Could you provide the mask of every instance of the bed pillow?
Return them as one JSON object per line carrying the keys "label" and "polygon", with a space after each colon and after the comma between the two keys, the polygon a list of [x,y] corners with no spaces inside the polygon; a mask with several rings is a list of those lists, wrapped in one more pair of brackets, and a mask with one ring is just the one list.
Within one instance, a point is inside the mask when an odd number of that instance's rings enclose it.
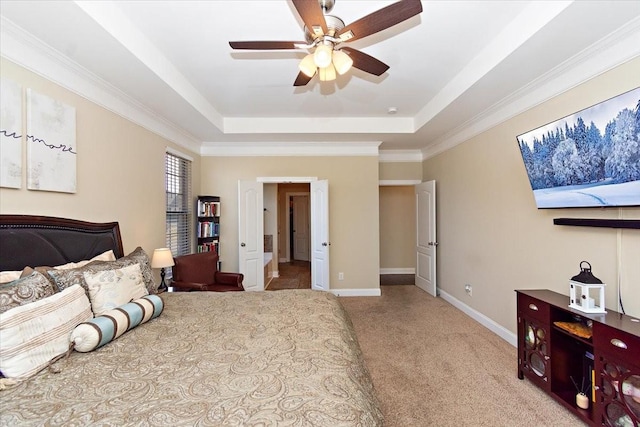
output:
{"label": "bed pillow", "polygon": [[69,340],[73,343],[75,351],[84,352],[88,352],[98,348],[119,337],[125,332],[134,328],[160,315],[164,307],[162,299],[156,295],[148,295],[144,297],[133,301],[115,309],[107,311],[102,315],[81,324],[74,329]]}
{"label": "bed pillow", "polygon": [[87,272],[83,273],[89,294],[92,310],[95,316],[101,315],[108,311],[148,294],[148,292],[143,282],[140,266],[137,263],[129,266],[118,269],[101,271],[96,273]]}
{"label": "bed pillow", "polygon": [[83,289],[79,286],[73,286],[68,289],[32,303],[14,308],[0,315],[0,371],[7,378],[23,379],[35,374],[47,366],[52,359],[65,353],[69,347],[69,336],[77,325],[92,318],[90,303]]}
{"label": "bed pillow", "polygon": [[62,270],[77,268],[84,266],[93,261],[115,261],[116,259],[113,249],[102,253],[94,257],[89,260],[84,260],[77,262],[71,262],[61,265],[53,267],[53,269]]}
{"label": "bed pillow", "polygon": [[96,273],[101,271],[117,269],[135,264],[140,266],[142,277],[149,294],[153,294],[157,293],[157,288],[150,265],[149,258],[142,248],[138,247],[131,253],[114,261],[93,261],[81,267],[65,270],[47,270],[48,275],[53,278],[59,290],[65,289],[73,285],[78,284],[82,286],[88,292],[87,284],[84,279],[84,273]]}
{"label": "bed pillow", "polygon": [[53,295],[56,291],[51,282],[41,273],[35,271],[26,277],[15,280],[9,283],[0,285],[0,313],[3,313],[13,308],[37,301]]}

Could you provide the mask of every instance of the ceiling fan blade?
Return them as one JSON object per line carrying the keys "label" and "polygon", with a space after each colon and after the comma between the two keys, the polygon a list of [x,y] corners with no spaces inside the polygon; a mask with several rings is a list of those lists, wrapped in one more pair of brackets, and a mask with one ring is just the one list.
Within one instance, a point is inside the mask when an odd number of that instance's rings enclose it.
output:
{"label": "ceiling fan blade", "polygon": [[303,86],[307,84],[313,77],[314,76],[310,77],[305,74],[301,72],[300,71],[294,83],[294,86]]}
{"label": "ceiling fan blade", "polygon": [[308,44],[304,41],[230,41],[229,44],[233,49],[263,50],[293,49],[298,49],[297,45],[304,45]]}
{"label": "ceiling fan blade", "polygon": [[[422,6],[420,0],[401,0],[368,15],[348,25],[336,35],[345,41],[353,41],[371,35],[400,23],[422,12]],[[352,36],[350,38],[348,32],[352,32]]]}
{"label": "ceiling fan blade", "polygon": [[327,34],[328,31],[322,8],[317,0],[293,0],[292,2],[308,30],[313,34],[317,34],[316,27],[320,27],[322,34],[318,34],[319,35]]}
{"label": "ceiling fan blade", "polygon": [[385,72],[389,69],[388,65],[369,55],[361,51],[352,48],[346,47],[342,47],[341,50],[348,54],[353,61],[353,67],[357,68],[368,73],[378,76],[382,75]]}

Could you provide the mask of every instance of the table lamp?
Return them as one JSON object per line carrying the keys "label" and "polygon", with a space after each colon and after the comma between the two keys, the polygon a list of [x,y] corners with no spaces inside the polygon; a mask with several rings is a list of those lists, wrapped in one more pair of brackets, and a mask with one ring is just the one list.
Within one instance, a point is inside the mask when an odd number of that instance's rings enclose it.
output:
{"label": "table lamp", "polygon": [[151,266],[153,268],[160,268],[161,282],[158,291],[161,292],[167,291],[167,287],[165,283],[165,268],[168,267],[174,266],[173,256],[169,248],[158,248],[160,249],[155,249],[152,257]]}

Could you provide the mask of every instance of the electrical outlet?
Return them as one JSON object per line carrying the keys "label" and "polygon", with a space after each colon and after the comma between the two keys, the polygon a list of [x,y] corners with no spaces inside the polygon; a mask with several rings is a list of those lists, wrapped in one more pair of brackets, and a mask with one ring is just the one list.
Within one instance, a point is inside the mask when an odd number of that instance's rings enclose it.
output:
{"label": "electrical outlet", "polygon": [[343,272],[339,272],[338,275],[338,280],[344,280],[344,274]]}
{"label": "electrical outlet", "polygon": [[464,288],[466,293],[470,296],[472,296],[472,285],[466,283]]}

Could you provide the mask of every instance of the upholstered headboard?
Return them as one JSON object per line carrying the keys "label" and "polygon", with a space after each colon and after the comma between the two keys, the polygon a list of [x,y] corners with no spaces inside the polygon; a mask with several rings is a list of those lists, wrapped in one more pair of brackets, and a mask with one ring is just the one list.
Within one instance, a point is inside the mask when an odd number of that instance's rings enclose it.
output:
{"label": "upholstered headboard", "polygon": [[94,223],[77,220],[42,216],[20,215],[0,215],[0,271],[15,270],[20,270],[27,266],[54,266],[88,259],[111,249],[117,258],[124,256],[119,226],[118,222],[104,223]]}

